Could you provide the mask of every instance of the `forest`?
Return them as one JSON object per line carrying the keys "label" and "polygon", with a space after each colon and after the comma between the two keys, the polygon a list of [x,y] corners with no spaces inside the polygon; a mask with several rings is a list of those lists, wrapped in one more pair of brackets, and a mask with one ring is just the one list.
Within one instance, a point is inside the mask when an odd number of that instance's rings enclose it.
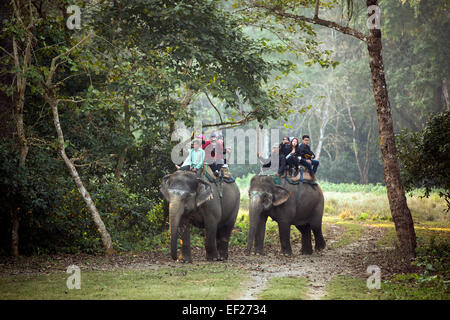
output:
{"label": "forest", "polygon": [[[139,282],[141,271],[151,274],[144,290],[119,290],[116,297],[134,299],[203,299],[202,291],[191,292],[200,271],[212,273],[209,285],[218,289],[207,299],[293,299],[369,299],[363,282],[343,275],[346,268],[361,276],[369,263],[381,266],[384,290],[370,297],[380,299],[449,299],[450,231],[450,115],[448,83],[450,71],[449,6],[448,0],[260,0],[96,0],[5,0],[0,3],[0,285],[0,299],[31,299],[39,284],[25,277],[19,290],[14,284],[15,273],[45,273],[55,277],[47,292],[57,292],[69,264],[81,265],[88,279],[97,277],[98,270],[109,270],[101,276],[105,285],[114,286],[117,270],[110,265],[132,266],[130,282]],[[212,133],[223,135],[227,146],[229,129],[258,132],[257,147],[250,138],[233,141],[232,160],[243,150],[245,163],[230,162],[229,170],[240,192],[240,209],[231,235],[229,267],[206,263],[177,267],[167,290],[188,272],[185,288],[173,296],[152,296],[150,288],[169,273],[165,268],[174,264],[170,257],[171,234],[168,202],[160,190],[165,177],[177,170],[171,154],[180,140],[176,130],[181,122],[193,138],[197,122],[206,138]],[[248,275],[261,258],[243,255],[249,241],[252,177],[260,175],[262,163],[252,162],[257,152],[269,156],[273,143],[260,132],[272,132],[275,128],[279,138],[310,136],[310,145],[320,163],[316,177],[325,197],[323,227],[327,248],[323,256],[313,254],[313,260],[332,270],[333,278],[315,278],[321,284],[317,288],[308,284],[307,272],[315,273],[311,265],[296,257],[303,233],[293,228],[294,257],[281,257],[303,272],[291,274],[277,269],[280,232],[274,219],[269,219],[265,230],[266,268],[274,276]],[[190,239],[195,260],[204,261],[205,230],[192,226]],[[94,293],[98,288],[84,280],[93,299],[112,298]],[[74,293],[71,297],[49,294],[48,299],[85,298]],[[135,268],[148,263],[162,266],[156,270]],[[253,292],[252,286],[243,286],[253,280],[261,290]],[[344,261],[341,269],[331,267],[340,259]]]}

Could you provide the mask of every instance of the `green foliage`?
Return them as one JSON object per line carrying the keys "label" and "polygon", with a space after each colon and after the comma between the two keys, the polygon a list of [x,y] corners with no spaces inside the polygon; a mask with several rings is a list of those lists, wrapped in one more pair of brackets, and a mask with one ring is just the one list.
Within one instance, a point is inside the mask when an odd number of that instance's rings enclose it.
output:
{"label": "green foliage", "polygon": [[247,246],[248,242],[249,227],[250,227],[249,219],[249,215],[247,214],[240,214],[237,219],[230,240],[230,245],[235,246]]}
{"label": "green foliage", "polygon": [[445,198],[449,210],[450,208],[450,175],[448,169],[450,166],[450,160],[448,156],[450,149],[450,111],[446,111],[432,116],[423,130],[411,133],[406,130],[402,132],[398,135],[398,145],[400,162],[401,166],[402,180],[407,191],[420,187],[425,188],[424,192],[424,196],[428,197],[433,189],[442,188],[439,192],[440,196]]}
{"label": "green foliage", "polygon": [[430,238],[428,243],[420,243],[420,246],[416,250],[417,255],[414,263],[418,266],[425,268],[424,273],[421,279],[424,281],[436,279],[438,274],[444,278],[448,283],[450,280],[450,243],[447,241],[436,241],[434,236]]}

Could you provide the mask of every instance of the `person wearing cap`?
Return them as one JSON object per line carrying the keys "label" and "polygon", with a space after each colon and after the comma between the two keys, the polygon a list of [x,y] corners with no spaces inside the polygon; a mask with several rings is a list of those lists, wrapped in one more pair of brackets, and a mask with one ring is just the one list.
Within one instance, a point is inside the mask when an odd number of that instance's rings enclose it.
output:
{"label": "person wearing cap", "polygon": [[219,176],[219,173],[224,163],[223,150],[224,150],[223,145],[223,140],[216,140],[217,137],[215,133],[211,133],[210,138],[202,147],[205,152],[205,161],[209,166],[213,172],[215,176]]}

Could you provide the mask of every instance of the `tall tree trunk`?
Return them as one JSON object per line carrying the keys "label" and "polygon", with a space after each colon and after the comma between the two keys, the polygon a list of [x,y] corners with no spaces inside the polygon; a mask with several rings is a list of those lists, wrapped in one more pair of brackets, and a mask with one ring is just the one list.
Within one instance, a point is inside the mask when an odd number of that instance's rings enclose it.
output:
{"label": "tall tree trunk", "polygon": [[315,160],[319,160],[320,158],[321,153],[323,144],[324,136],[324,130],[325,130],[324,126],[321,125],[319,129],[319,139],[318,144],[316,150],[316,155]]}
{"label": "tall tree trunk", "polygon": [[58,107],[58,101],[53,97],[45,93],[45,99],[52,109],[54,125],[57,133],[58,141],[58,151],[69,171],[88,209],[92,216],[94,222],[97,227],[101,237],[106,254],[113,254],[114,252],[111,238],[103,222],[91,197],[89,193],[84,186],[76,168],[65,152],[64,144],[65,144],[64,138],[59,118]]}
{"label": "tall tree trunk", "polygon": [[[393,124],[390,104],[389,101],[382,56],[381,29],[371,29],[367,43],[370,60],[370,65],[374,95],[377,109],[379,127],[380,145],[383,163],[385,180],[388,198],[391,211],[400,245],[404,252],[411,256],[415,256],[416,241],[416,237],[411,213],[408,207],[401,179],[396,146],[395,141]],[[378,4],[378,0],[367,0],[367,7]]]}
{"label": "tall tree trunk", "polygon": [[[24,122],[24,113],[23,115],[25,100],[25,96],[27,84],[27,79],[25,75],[28,71],[31,61],[31,50],[33,35],[28,29],[25,35],[25,47],[23,51],[23,57],[19,58],[19,51],[17,42],[14,36],[12,40],[14,64],[17,71],[15,74],[16,80],[16,91],[13,96],[14,108],[14,115],[18,140],[20,147],[20,156],[18,165],[20,169],[24,168],[29,149],[25,133]],[[11,246],[12,256],[19,256],[19,234],[20,218],[19,213],[14,207],[12,214]],[[31,27],[33,22],[31,20],[29,28]]]}

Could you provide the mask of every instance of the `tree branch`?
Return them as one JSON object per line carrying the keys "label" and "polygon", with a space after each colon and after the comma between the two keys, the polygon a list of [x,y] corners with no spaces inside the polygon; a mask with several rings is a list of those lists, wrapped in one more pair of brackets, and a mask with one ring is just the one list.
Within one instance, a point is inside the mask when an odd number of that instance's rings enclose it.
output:
{"label": "tree branch", "polygon": [[93,32],[90,32],[89,34],[82,39],[75,45],[71,48],[65,52],[64,52],[53,58],[51,62],[50,71],[46,81],[46,86],[49,88],[53,87],[52,86],[52,80],[55,72],[58,65],[55,63],[63,56],[67,56],[77,48],[89,38],[92,36]]}
{"label": "tree branch", "polygon": [[315,5],[314,19],[318,19],[318,15],[319,11],[320,0],[316,0]]}
{"label": "tree branch", "polygon": [[215,110],[217,113],[220,119],[221,124],[223,121],[222,117],[219,111],[216,107],[212,102],[207,93],[206,94],[206,90],[204,93],[206,96],[209,102]]}
{"label": "tree branch", "polygon": [[286,12],[280,10],[276,7],[272,7],[255,3],[252,4],[253,7],[263,9],[271,12],[280,17],[292,19],[298,21],[302,21],[313,24],[324,26],[338,31],[345,34],[352,36],[361,40],[362,41],[367,42],[368,36],[361,32],[352,28],[345,26],[343,26],[335,22],[322,19],[317,17],[311,18],[304,16]]}
{"label": "tree branch", "polygon": [[228,121],[219,123],[211,124],[207,124],[203,125],[204,129],[206,127],[211,127],[228,126],[226,127],[222,127],[218,129],[222,129],[236,127],[241,126],[257,118],[252,114],[254,112],[249,112],[243,119],[236,121]]}

